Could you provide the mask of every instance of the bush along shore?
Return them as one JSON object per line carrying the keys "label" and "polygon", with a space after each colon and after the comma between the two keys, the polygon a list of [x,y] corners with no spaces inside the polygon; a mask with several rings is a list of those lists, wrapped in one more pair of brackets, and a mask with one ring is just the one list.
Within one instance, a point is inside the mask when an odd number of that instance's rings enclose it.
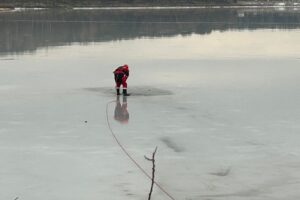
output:
{"label": "bush along shore", "polygon": [[206,7],[215,6],[300,6],[300,0],[289,1],[267,0],[256,1],[236,0],[0,0],[0,10],[11,10],[18,7],[19,8],[62,8],[85,7],[153,7],[160,6],[164,7],[197,6],[208,6]]}
{"label": "bush along shore", "polygon": [[0,3],[0,11],[4,11],[13,10],[14,8],[14,6],[10,5],[5,5],[7,4],[1,5]]}

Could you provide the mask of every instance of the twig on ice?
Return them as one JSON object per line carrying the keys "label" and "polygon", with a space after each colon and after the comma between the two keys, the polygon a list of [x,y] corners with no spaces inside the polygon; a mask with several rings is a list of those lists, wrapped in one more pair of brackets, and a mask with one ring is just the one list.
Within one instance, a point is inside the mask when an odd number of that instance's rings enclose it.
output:
{"label": "twig on ice", "polygon": [[157,150],[157,146],[152,154],[152,158],[151,159],[145,156],[144,156],[146,160],[151,161],[152,163],[152,173],[151,186],[148,198],[148,200],[151,200],[151,196],[152,194],[153,188],[155,181],[154,182],[155,174],[155,155]]}

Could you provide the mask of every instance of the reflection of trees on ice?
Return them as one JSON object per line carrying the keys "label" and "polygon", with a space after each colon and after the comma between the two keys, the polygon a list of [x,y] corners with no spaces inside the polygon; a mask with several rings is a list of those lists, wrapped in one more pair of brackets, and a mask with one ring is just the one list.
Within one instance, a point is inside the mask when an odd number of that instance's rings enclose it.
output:
{"label": "reflection of trees on ice", "polygon": [[1,29],[0,34],[0,52],[4,53],[13,52],[20,52],[35,51],[39,48],[46,47],[68,45],[74,42],[83,43],[134,39],[144,37],[169,37],[179,35],[204,34],[209,34],[215,31],[223,31],[235,29],[249,29],[253,30],[266,28],[277,29],[300,28],[300,17],[299,12],[288,9],[280,11],[272,9],[201,9],[195,9],[167,10],[163,9],[151,10],[103,10],[99,11],[83,10],[67,10],[51,10],[0,13],[0,25]]}

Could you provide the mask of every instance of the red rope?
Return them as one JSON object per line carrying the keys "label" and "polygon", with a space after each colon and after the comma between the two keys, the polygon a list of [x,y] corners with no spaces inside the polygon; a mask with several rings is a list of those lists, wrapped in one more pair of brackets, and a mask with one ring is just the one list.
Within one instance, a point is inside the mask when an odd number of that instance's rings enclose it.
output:
{"label": "red rope", "polygon": [[[139,168],[141,172],[145,175],[151,180],[152,180],[152,178],[140,165],[128,152],[118,139],[114,133],[112,128],[110,124],[110,122],[108,116],[108,108],[109,104],[110,104],[116,101],[111,101],[107,103],[106,108],[106,114],[107,124],[111,134],[117,143],[118,145],[131,161]],[[154,182],[154,183],[161,191],[167,195],[170,199],[175,200],[175,198],[170,195],[166,190],[155,181]]]}

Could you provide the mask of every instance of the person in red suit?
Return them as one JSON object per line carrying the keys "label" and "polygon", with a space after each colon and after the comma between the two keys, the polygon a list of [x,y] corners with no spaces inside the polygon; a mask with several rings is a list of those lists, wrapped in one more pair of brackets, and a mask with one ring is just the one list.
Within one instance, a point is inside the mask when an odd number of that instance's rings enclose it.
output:
{"label": "person in red suit", "polygon": [[129,68],[127,64],[123,64],[125,65],[119,67],[115,69],[113,73],[114,73],[114,77],[116,85],[116,89],[117,95],[120,95],[120,88],[122,84],[123,90],[123,95],[125,96],[129,96],[129,94],[127,92],[127,81],[126,83],[128,76],[129,78]]}

